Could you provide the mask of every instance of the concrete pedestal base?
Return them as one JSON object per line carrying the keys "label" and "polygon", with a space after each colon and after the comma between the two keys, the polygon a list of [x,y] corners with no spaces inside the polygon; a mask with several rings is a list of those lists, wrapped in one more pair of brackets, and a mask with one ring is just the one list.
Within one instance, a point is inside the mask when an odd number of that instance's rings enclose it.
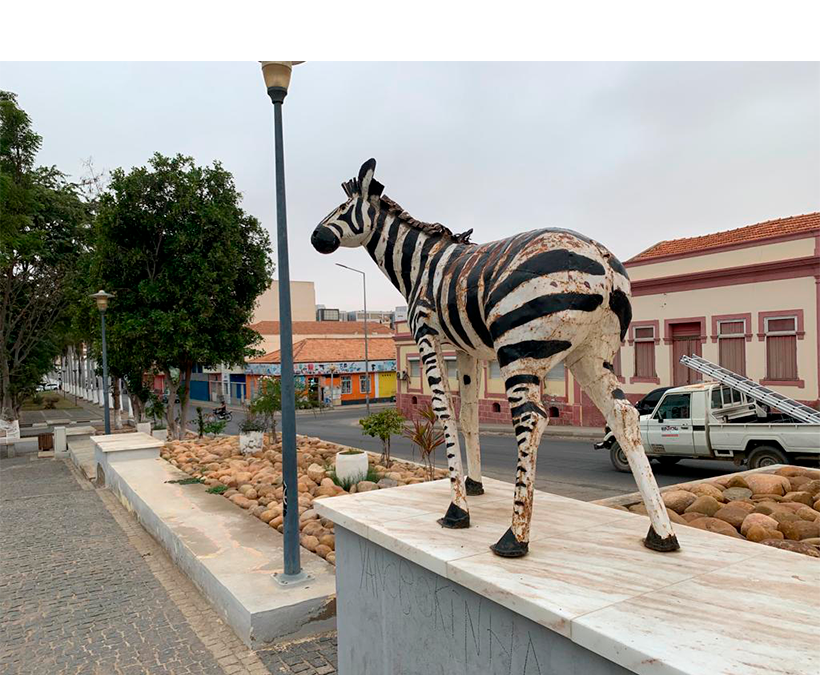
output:
{"label": "concrete pedestal base", "polygon": [[589,675],[632,672],[644,675],[814,675],[820,671],[820,625],[817,621],[820,564],[817,559],[682,525],[675,525],[681,551],[660,554],[642,546],[649,522],[642,516],[536,491],[529,552],[524,558],[499,558],[488,550],[509,527],[513,485],[484,478],[484,495],[469,499],[471,523],[469,529],[445,530],[436,523],[450,503],[448,480],[315,500],[313,509],[336,522],[339,674],[344,675],[430,675],[476,673]]}
{"label": "concrete pedestal base", "polygon": [[472,673],[486,675],[626,675],[629,671],[573,642],[569,639],[455,583],[337,526],[336,530],[338,665],[340,675],[402,674],[407,675],[438,675],[442,673]]}

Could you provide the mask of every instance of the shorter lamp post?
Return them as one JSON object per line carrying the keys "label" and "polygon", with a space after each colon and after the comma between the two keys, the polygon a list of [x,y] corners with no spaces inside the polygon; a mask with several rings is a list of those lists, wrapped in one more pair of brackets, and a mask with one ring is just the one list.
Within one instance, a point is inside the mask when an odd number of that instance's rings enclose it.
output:
{"label": "shorter lamp post", "polygon": [[370,395],[371,385],[368,354],[368,319],[366,301],[366,277],[365,272],[345,265],[337,262],[336,265],[362,275],[363,283],[364,324],[364,345],[365,369],[367,386],[366,393],[366,410],[368,417],[370,414]]}
{"label": "shorter lamp post", "polygon": [[114,295],[105,292],[104,290],[99,290],[98,292],[89,296],[94,299],[100,312],[101,320],[102,353],[103,367],[103,381],[104,417],[105,435],[111,434],[110,424],[109,401],[106,336],[105,329],[105,315],[108,305],[108,300]]}

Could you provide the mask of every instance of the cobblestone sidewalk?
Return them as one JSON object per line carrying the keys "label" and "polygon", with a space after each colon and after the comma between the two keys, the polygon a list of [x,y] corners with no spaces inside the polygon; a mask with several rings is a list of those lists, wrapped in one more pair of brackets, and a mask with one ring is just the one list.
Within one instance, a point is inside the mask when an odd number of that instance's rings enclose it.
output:
{"label": "cobblestone sidewalk", "polygon": [[277,674],[326,675],[337,672],[335,634],[254,651],[248,649],[222,621],[189,580],[179,572],[164,552],[107,490],[96,490],[63,461],[37,459],[27,456],[0,461],[0,558],[3,562],[0,593],[0,672],[10,675],[70,673],[100,675],[160,674]]}

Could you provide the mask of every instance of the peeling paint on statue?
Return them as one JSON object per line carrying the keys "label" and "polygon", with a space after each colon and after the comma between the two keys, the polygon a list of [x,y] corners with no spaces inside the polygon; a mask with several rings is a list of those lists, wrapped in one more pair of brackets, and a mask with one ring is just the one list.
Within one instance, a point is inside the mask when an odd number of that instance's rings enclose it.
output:
{"label": "peeling paint on statue", "polygon": [[[541,383],[548,372],[563,360],[579,384],[605,416],[628,459],[652,522],[644,544],[655,551],[673,551],[679,547],[642,445],[636,409],[623,397],[611,364],[631,320],[630,283],[622,264],[603,246],[578,233],[561,229],[540,229],[480,246],[469,242],[470,232],[456,235],[441,224],[419,222],[383,194],[383,186],[374,178],[375,160],[364,162],[357,178],[342,184],[348,199],[323,220],[312,233],[311,242],[319,253],[330,254],[340,247],[364,246],[375,262],[408,301],[408,323],[419,348],[421,364],[432,393],[432,406],[444,428],[452,501],[440,524],[450,528],[470,527],[467,497],[482,494],[477,407],[478,360],[498,360],[510,405],[518,452],[511,527],[491,549],[501,557],[525,556],[528,548],[537,450],[549,418],[541,403]],[[467,448],[468,474],[464,481],[458,435],[441,347],[442,340],[456,347],[459,373],[463,374],[461,419]]]}

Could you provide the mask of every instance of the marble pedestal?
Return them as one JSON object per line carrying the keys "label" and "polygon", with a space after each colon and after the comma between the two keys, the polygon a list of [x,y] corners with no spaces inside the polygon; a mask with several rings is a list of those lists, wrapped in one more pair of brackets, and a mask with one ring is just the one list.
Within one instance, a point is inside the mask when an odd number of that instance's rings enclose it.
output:
{"label": "marble pedestal", "polygon": [[820,560],[680,525],[675,527],[683,549],[665,555],[646,550],[640,542],[649,525],[645,517],[537,491],[529,556],[519,559],[501,559],[487,550],[508,528],[512,505],[512,485],[485,479],[485,495],[470,499],[472,526],[465,530],[443,530],[436,522],[449,504],[449,485],[444,481],[317,500],[314,509],[337,523],[337,610],[339,675],[473,673],[590,675],[616,673],[711,675],[815,674],[820,667]]}

